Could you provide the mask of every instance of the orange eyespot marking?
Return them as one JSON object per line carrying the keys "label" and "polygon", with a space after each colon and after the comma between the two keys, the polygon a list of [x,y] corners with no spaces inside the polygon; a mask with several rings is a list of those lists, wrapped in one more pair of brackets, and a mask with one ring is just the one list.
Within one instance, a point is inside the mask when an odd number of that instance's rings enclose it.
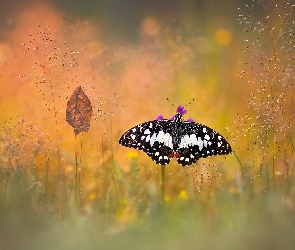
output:
{"label": "orange eyespot marking", "polygon": [[177,152],[176,151],[175,156],[176,158],[180,158],[180,154]]}
{"label": "orange eyespot marking", "polygon": [[174,156],[174,152],[170,153],[168,156],[169,158],[173,158]]}

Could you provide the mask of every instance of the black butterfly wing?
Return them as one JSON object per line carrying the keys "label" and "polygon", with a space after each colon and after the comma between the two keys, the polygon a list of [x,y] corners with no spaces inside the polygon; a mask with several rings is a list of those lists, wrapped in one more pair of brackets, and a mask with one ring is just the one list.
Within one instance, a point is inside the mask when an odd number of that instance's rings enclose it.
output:
{"label": "black butterfly wing", "polygon": [[189,165],[196,162],[200,158],[205,158],[209,156],[216,155],[224,155],[228,154],[232,152],[231,146],[222,135],[210,128],[204,125],[198,123],[192,122],[183,122],[180,129],[179,134],[180,138],[180,142],[177,149],[178,163],[184,166]]}
{"label": "black butterfly wing", "polygon": [[173,157],[173,151],[171,131],[171,120],[155,120],[140,124],[130,129],[122,135],[119,141],[120,144],[126,147],[138,149],[144,151],[150,157],[158,164],[164,165],[165,164],[169,164],[171,153]]}

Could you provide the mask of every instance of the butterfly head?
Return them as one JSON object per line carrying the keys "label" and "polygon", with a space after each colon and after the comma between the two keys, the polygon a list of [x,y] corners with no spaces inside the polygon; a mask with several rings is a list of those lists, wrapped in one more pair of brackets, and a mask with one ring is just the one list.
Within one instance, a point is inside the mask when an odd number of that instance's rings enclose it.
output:
{"label": "butterfly head", "polygon": [[173,120],[175,122],[180,122],[183,120],[181,119],[183,115],[187,113],[187,110],[184,109],[184,106],[180,105],[180,107],[179,105],[176,111],[176,114],[170,118],[169,119],[169,120]]}
{"label": "butterfly head", "polygon": [[[179,122],[178,123],[182,122],[182,116],[187,113],[187,110],[185,110],[184,106],[180,105],[180,107],[179,105],[176,111],[176,114],[168,119],[171,120],[175,122]],[[154,119],[156,120],[164,120],[163,115],[159,114],[157,118]],[[191,122],[196,122],[191,118],[190,118],[186,121]]]}

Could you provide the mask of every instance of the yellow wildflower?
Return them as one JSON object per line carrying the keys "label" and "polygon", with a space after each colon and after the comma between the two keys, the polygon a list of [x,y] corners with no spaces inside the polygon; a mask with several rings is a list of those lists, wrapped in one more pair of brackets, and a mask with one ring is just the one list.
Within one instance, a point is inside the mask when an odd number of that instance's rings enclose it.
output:
{"label": "yellow wildflower", "polygon": [[189,198],[187,192],[184,190],[182,190],[179,195],[179,198],[183,200],[188,200]]}
{"label": "yellow wildflower", "polygon": [[164,200],[165,202],[169,202],[170,200],[170,196],[169,195],[165,195]]}
{"label": "yellow wildflower", "polygon": [[241,192],[235,187],[231,187],[229,190],[229,192],[233,194],[237,194]]}
{"label": "yellow wildflower", "polygon": [[93,191],[89,196],[90,200],[94,200],[96,197],[96,195]]}
{"label": "yellow wildflower", "polygon": [[133,159],[138,157],[138,152],[134,151],[130,151],[127,153],[127,157],[130,159]]}

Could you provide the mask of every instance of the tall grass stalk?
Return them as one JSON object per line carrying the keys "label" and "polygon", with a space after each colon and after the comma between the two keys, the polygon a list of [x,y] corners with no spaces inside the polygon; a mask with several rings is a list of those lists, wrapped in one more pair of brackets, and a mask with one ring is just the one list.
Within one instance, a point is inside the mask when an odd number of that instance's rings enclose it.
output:
{"label": "tall grass stalk", "polygon": [[5,204],[7,194],[8,186],[9,177],[10,173],[9,175],[9,170],[7,170],[6,173],[5,188],[4,192],[3,203]]}
{"label": "tall grass stalk", "polygon": [[[103,179],[103,211],[106,216],[106,212],[107,192],[107,166],[105,162],[104,149],[104,144],[103,135],[103,131],[101,134],[101,149],[102,159],[102,163],[103,175],[102,173]],[[104,215],[104,221],[105,219],[105,217]]]}
{"label": "tall grass stalk", "polygon": [[[119,194],[116,182],[114,175],[114,171],[113,170],[114,166],[114,162],[113,147],[113,143],[111,143],[110,147],[111,151],[111,156],[110,161],[111,159],[110,165],[112,166],[111,169],[112,178],[114,183],[115,188],[118,200],[119,202],[120,198],[121,195],[121,201],[123,201],[123,196],[122,191],[120,185],[121,184],[117,184],[119,185],[120,197]],[[112,118],[110,118],[110,136],[112,142],[112,119]]]}
{"label": "tall grass stalk", "polygon": [[244,169],[242,164],[239,158],[235,152],[234,150],[233,153],[235,156],[237,160],[238,161],[242,171],[244,174]]}
{"label": "tall grass stalk", "polygon": [[[53,86],[51,78],[49,82],[51,93],[52,100],[54,115],[56,128],[57,138],[58,138],[59,131],[58,128],[57,116],[57,112],[55,104],[54,91]],[[50,74],[50,68],[49,70],[49,76]]]}
{"label": "tall grass stalk", "polygon": [[246,184],[248,191],[250,191],[250,187],[252,187],[251,182],[251,175],[250,177],[248,172],[247,174],[246,168],[244,168],[241,161],[237,155],[235,151],[233,151],[233,153],[235,156],[241,168],[243,178],[246,182]]}

